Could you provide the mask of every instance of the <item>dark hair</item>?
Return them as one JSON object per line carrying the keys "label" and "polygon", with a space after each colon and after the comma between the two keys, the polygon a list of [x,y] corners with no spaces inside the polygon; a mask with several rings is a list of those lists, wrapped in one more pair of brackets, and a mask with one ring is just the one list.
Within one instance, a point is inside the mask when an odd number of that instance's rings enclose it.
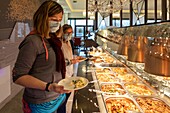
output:
{"label": "dark hair", "polygon": [[51,1],[46,1],[42,3],[42,4],[35,13],[33,17],[34,27],[34,28],[37,32],[38,33],[43,36],[47,36],[48,34],[49,28],[48,17],[50,17],[56,14],[58,14],[62,12],[63,13],[64,13],[63,9],[61,5],[54,1],[50,0]]}
{"label": "dark hair", "polygon": [[65,34],[66,30],[67,30],[71,28],[72,30],[72,26],[67,24],[64,24],[63,27],[63,31]]}

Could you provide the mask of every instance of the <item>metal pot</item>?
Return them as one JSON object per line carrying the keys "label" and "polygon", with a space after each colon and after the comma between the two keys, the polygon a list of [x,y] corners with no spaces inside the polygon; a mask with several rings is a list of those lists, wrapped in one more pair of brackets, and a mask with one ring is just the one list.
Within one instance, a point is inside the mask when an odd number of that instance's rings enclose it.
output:
{"label": "metal pot", "polygon": [[150,46],[146,52],[145,57],[145,66],[144,70],[149,73],[161,76],[165,76],[169,77],[170,75],[170,40],[168,39],[163,38],[165,39],[163,39],[159,38],[155,40],[157,42],[155,42]]}
{"label": "metal pot", "polygon": [[128,48],[128,60],[134,62],[138,62],[143,63],[144,61],[144,54],[146,50],[146,48],[147,38],[145,37],[135,37],[133,41],[132,39],[131,41]]}
{"label": "metal pot", "polygon": [[122,36],[121,44],[119,45],[117,53],[120,55],[127,55],[128,53],[129,37],[130,38],[129,36],[124,36],[123,38]]}

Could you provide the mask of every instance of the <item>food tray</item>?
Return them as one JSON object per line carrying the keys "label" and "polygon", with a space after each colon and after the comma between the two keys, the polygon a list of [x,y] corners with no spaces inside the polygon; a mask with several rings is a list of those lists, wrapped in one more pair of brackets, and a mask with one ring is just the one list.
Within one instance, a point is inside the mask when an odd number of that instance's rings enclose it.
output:
{"label": "food tray", "polygon": [[97,73],[95,74],[97,79],[100,83],[103,82],[119,82],[120,80],[115,77],[114,74],[109,73],[111,74],[107,73]]}
{"label": "food tray", "polygon": [[95,69],[96,73],[112,73],[111,69],[107,67],[99,67],[101,68],[98,67]]}
{"label": "food tray", "polygon": [[146,113],[170,113],[170,106],[163,100],[157,97],[135,97],[136,102],[137,102],[142,110]]}
{"label": "food tray", "polygon": [[124,67],[111,67],[112,72],[118,74],[125,74],[132,73],[128,68]]}
{"label": "food tray", "polygon": [[122,96],[124,97],[110,97],[105,99],[105,103],[106,107],[108,113],[128,113],[128,110],[133,111],[139,112],[143,113],[141,109],[137,103],[134,101],[136,100],[134,100],[129,97],[128,97]]}
{"label": "food tray", "polygon": [[146,85],[142,83],[125,83],[124,85],[126,89],[129,93],[130,94],[132,94],[134,96],[152,96],[152,95],[156,96],[156,95],[155,91]]}
{"label": "food tray", "polygon": [[107,93],[102,93],[108,96],[119,95],[127,95],[127,91],[125,90],[121,84],[117,83],[101,83],[100,86],[100,90]]}
{"label": "food tray", "polygon": [[123,82],[141,82],[140,78],[139,78],[134,74],[115,74],[117,78],[118,78]]}

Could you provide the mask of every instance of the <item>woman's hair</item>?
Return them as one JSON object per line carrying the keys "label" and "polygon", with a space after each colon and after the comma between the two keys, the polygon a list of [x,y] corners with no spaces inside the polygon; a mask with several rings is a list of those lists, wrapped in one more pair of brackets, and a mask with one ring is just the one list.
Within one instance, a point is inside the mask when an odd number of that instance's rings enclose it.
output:
{"label": "woman's hair", "polygon": [[63,14],[64,12],[62,6],[56,2],[51,0],[47,1],[46,1],[43,3],[42,4],[35,13],[33,17],[34,28],[37,32],[39,34],[43,36],[44,37],[48,35],[49,26],[48,17],[50,17],[56,14],[58,14],[62,12]]}
{"label": "woman's hair", "polygon": [[63,33],[65,33],[68,29],[72,29],[72,26],[67,24],[64,24],[63,27]]}

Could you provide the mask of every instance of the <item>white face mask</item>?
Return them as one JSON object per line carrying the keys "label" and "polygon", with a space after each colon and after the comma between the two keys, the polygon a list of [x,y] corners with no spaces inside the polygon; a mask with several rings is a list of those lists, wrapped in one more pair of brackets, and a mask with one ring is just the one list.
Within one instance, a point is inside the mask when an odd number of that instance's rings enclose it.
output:
{"label": "white face mask", "polygon": [[71,40],[72,36],[72,34],[67,35],[69,34],[64,34],[64,36],[63,36],[65,41],[67,41]]}
{"label": "white face mask", "polygon": [[60,26],[61,23],[59,22],[53,21],[49,21],[50,32],[53,33],[54,33],[59,30]]}

